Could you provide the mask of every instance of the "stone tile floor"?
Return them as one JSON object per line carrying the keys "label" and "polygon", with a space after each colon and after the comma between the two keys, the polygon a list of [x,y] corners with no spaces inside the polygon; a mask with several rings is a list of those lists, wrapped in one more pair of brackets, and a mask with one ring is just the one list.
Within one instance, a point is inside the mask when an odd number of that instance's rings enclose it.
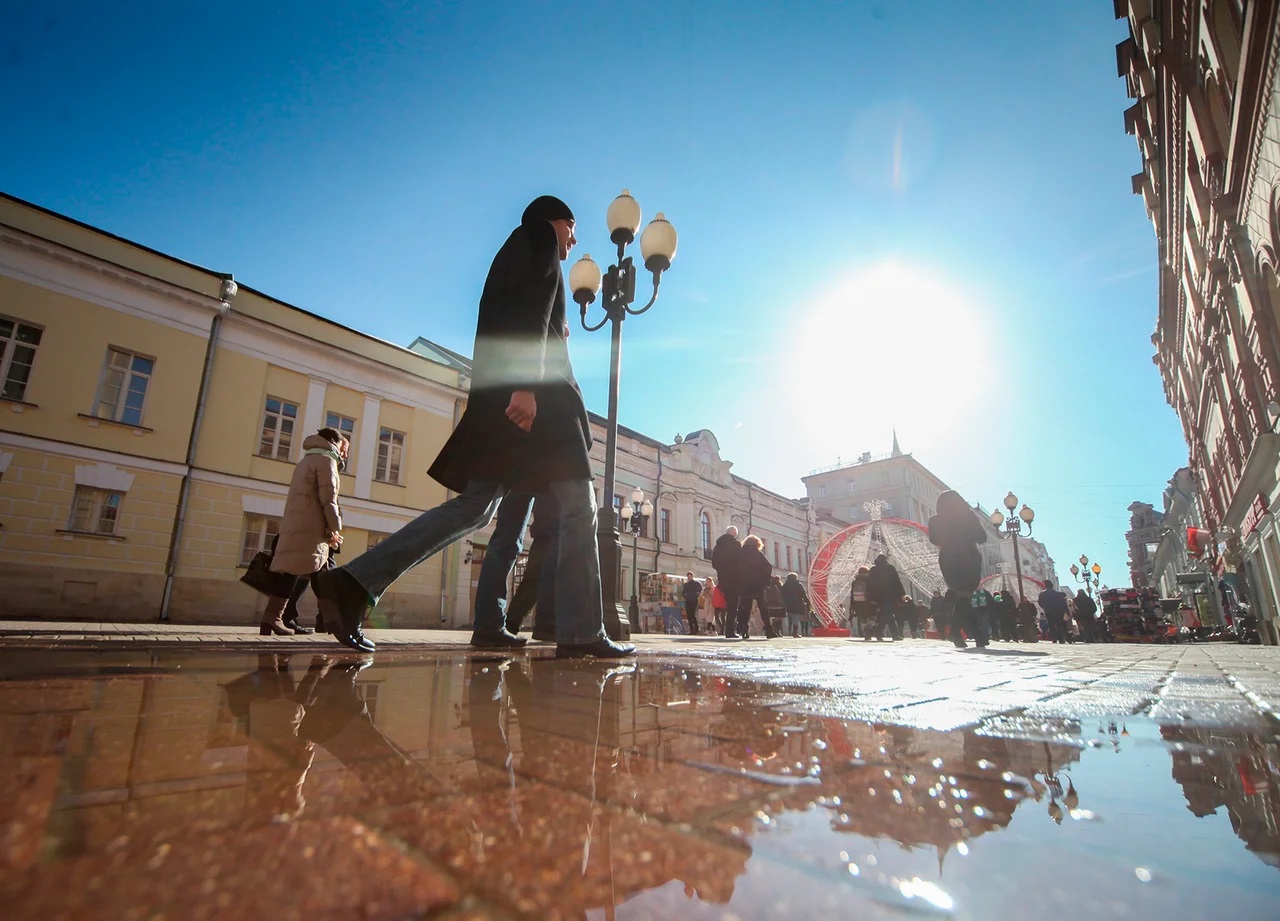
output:
{"label": "stone tile floor", "polygon": [[883,644],[818,639],[738,642],[645,635],[635,663],[558,662],[547,645],[508,657],[468,651],[465,632],[376,630],[377,656],[355,656],[323,637],[264,638],[241,628],[0,621],[0,899],[14,918],[837,918],[1201,918],[1228,911],[1233,920],[1280,917],[1280,650],[1264,647],[998,644],[987,652],[960,652],[934,640]]}

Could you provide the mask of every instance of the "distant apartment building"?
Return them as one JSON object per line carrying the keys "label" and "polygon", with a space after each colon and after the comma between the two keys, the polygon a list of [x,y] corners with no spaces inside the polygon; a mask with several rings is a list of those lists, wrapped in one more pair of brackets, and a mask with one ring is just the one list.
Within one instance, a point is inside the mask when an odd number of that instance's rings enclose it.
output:
{"label": "distant apartment building", "polygon": [[1127,509],[1131,513],[1130,527],[1125,536],[1128,547],[1128,558],[1132,587],[1143,588],[1152,585],[1156,552],[1164,534],[1163,513],[1155,510],[1153,504],[1134,501]]}
{"label": "distant apartment building", "polygon": [[938,497],[948,486],[910,454],[901,452],[895,435],[892,453],[876,457],[866,453],[854,461],[815,471],[801,479],[817,516],[828,516],[849,525],[864,522],[873,517],[905,519],[925,525],[935,512]]}

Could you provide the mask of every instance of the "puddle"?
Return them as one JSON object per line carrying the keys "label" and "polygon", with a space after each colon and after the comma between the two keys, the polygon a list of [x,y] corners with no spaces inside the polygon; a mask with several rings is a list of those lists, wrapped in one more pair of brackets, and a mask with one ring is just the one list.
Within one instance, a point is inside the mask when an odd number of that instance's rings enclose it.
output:
{"label": "puddle", "polygon": [[[1265,722],[1250,733],[1188,719],[1175,707],[1112,717],[966,716],[979,704],[926,700],[909,727],[849,717],[858,701],[820,689],[762,683],[702,661],[645,659],[634,665],[447,654],[380,654],[375,661],[347,656],[212,654],[179,651],[6,651],[0,670],[0,892],[16,918],[419,917],[454,906],[473,917],[590,918],[1204,918],[1228,910],[1233,920],[1276,917],[1280,896],[1280,744]],[[924,712],[939,725],[970,724],[946,731],[919,727]]]}

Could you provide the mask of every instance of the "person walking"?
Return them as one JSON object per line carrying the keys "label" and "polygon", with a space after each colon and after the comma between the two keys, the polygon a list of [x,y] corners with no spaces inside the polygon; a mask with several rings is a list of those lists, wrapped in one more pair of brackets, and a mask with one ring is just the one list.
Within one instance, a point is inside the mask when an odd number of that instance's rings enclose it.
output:
{"label": "person walking", "polygon": [[811,608],[811,603],[803,585],[799,581],[797,572],[791,572],[782,584],[781,590],[788,629],[792,637],[802,637],[804,622],[808,619]]}
{"label": "person walking", "polygon": [[709,633],[720,633],[720,628],[716,624],[714,601],[715,585],[712,577],[707,577],[703,582],[699,602],[699,611],[704,630]]}
{"label": "person walking", "polygon": [[972,593],[970,598],[971,618],[974,630],[975,646],[979,648],[985,648],[989,646],[991,637],[991,619],[995,611],[995,604],[994,597],[987,589],[979,587]]}
{"label": "person walking", "polygon": [[1084,589],[1079,589],[1075,598],[1076,619],[1079,626],[1082,641],[1086,643],[1092,643],[1096,641],[1096,625],[1097,605]]}
{"label": "person walking", "polygon": [[555,571],[558,555],[558,509],[553,496],[545,494],[534,503],[533,519],[529,529],[531,542],[522,578],[506,610],[507,631],[513,634],[518,633],[529,613],[536,610],[536,616],[532,631],[532,639],[547,642],[556,642],[554,601],[555,595]]}
{"label": "person walking", "polygon": [[929,605],[929,611],[940,639],[947,639],[947,633],[950,621],[950,600],[943,595],[940,589],[934,588]]}
{"label": "person walking", "polygon": [[1068,612],[1068,605],[1066,595],[1055,588],[1052,579],[1045,579],[1045,588],[1039,595],[1037,601],[1048,622],[1048,632],[1054,644],[1067,642],[1066,627],[1066,619]]}
{"label": "person walking", "polygon": [[917,635],[917,612],[914,600],[909,594],[904,594],[899,605],[894,613],[897,620],[897,637],[902,640],[909,632],[913,640]]}
{"label": "person walking", "polygon": [[299,584],[309,582],[315,591],[319,572],[325,571],[330,552],[342,544],[342,518],[338,500],[340,484],[339,464],[349,449],[349,443],[336,429],[327,427],[303,439],[303,455],[294,468],[270,565],[271,572],[293,577],[282,580],[281,589],[287,584],[287,590],[269,596],[260,624],[260,635],[293,635],[295,630],[285,625],[283,615]]}
{"label": "person walking", "polygon": [[957,622],[961,627],[968,627],[970,601],[982,577],[982,557],[977,545],[987,541],[987,530],[958,492],[947,490],[938,496],[937,513],[930,518],[928,528],[930,542],[939,547],[939,567],[948,588],[955,590],[955,604],[952,614],[952,637],[954,645],[961,649],[967,645],[963,637],[956,629]]}
{"label": "person walking", "polygon": [[733,632],[733,626],[730,622],[728,615],[728,604],[727,599],[719,584],[713,583],[712,600],[716,632],[722,632],[728,639],[728,634]]}
{"label": "person walking", "polygon": [[690,635],[698,635],[699,631],[697,617],[697,613],[703,589],[702,583],[696,579],[692,571],[686,573],[687,579],[682,588],[682,595],[684,603],[685,613]]}
{"label": "person walking", "polygon": [[[469,532],[487,525],[501,499],[513,489],[553,496],[559,509],[555,588],[557,658],[633,656],[634,645],[611,641],[604,628],[590,449],[590,423],[568,353],[564,281],[560,266],[576,242],[574,215],[565,203],[551,195],[533,200],[493,260],[479,301],[469,400],[456,428],[429,469],[430,476],[458,495],[423,514],[350,563],[319,575],[315,588],[325,620],[342,644],[367,652],[376,648],[360,630],[364,613],[403,574]],[[476,621],[471,643],[474,647],[508,649],[523,646],[526,640],[507,631],[501,614]]]}
{"label": "person walking", "polygon": [[772,565],[762,551],[763,541],[755,535],[749,535],[743,542],[739,555],[736,579],[739,590],[735,633],[743,639],[749,638],[749,620],[753,602],[759,608],[767,640],[777,636],[770,621],[766,593],[772,574]]}
{"label": "person walking", "polygon": [[884,630],[888,628],[894,640],[901,640],[898,623],[895,615],[896,609],[900,606],[905,593],[900,577],[895,568],[889,563],[886,555],[881,554],[876,557],[866,579],[866,589],[868,600],[875,606],[876,618],[872,631],[877,641],[882,641]]}
{"label": "person walking", "polygon": [[786,615],[784,599],[782,592],[782,578],[776,574],[771,576],[769,583],[765,590],[765,597],[768,608],[767,614],[771,631],[776,635],[781,635],[784,619]]}
{"label": "person walking", "polygon": [[865,566],[859,566],[851,583],[848,615],[850,632],[863,636],[864,640],[869,639],[871,624],[875,616],[873,606],[867,595],[867,578],[870,573],[870,568]]}
{"label": "person walking", "polygon": [[740,589],[738,583],[738,569],[743,546],[738,539],[738,529],[731,525],[717,540],[713,548],[711,562],[716,574],[717,585],[725,597],[727,616],[725,620],[725,638],[733,639],[738,637],[737,624],[738,597]]}

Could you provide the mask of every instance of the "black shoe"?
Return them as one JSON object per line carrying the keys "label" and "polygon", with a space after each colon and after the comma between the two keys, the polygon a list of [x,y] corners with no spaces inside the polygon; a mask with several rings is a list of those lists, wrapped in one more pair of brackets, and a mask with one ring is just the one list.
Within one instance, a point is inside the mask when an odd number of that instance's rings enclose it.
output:
{"label": "black shoe", "polygon": [[541,632],[535,628],[531,636],[532,639],[541,642],[553,643],[557,641],[554,633]]}
{"label": "black shoe", "polygon": [[471,647],[479,649],[502,649],[519,648],[525,646],[528,638],[519,637],[503,629],[501,630],[474,631],[469,643]]}
{"label": "black shoe", "polygon": [[309,628],[305,627],[299,624],[296,620],[290,621],[286,620],[285,625],[294,631],[295,634],[300,635],[308,635],[316,632]]}
{"label": "black shoe", "polygon": [[555,657],[559,659],[592,657],[597,658],[624,658],[635,654],[635,645],[628,643],[618,643],[606,637],[602,637],[588,643],[578,644],[558,644]]}
{"label": "black shoe", "polygon": [[723,637],[724,639],[733,640],[737,640],[743,638],[735,633],[729,632],[731,633],[725,633]]}
{"label": "black shoe", "polygon": [[314,581],[315,594],[326,626],[341,644],[363,652],[373,652],[376,648],[375,644],[363,635],[361,623],[369,606],[369,595],[356,580],[340,568],[319,572]]}

